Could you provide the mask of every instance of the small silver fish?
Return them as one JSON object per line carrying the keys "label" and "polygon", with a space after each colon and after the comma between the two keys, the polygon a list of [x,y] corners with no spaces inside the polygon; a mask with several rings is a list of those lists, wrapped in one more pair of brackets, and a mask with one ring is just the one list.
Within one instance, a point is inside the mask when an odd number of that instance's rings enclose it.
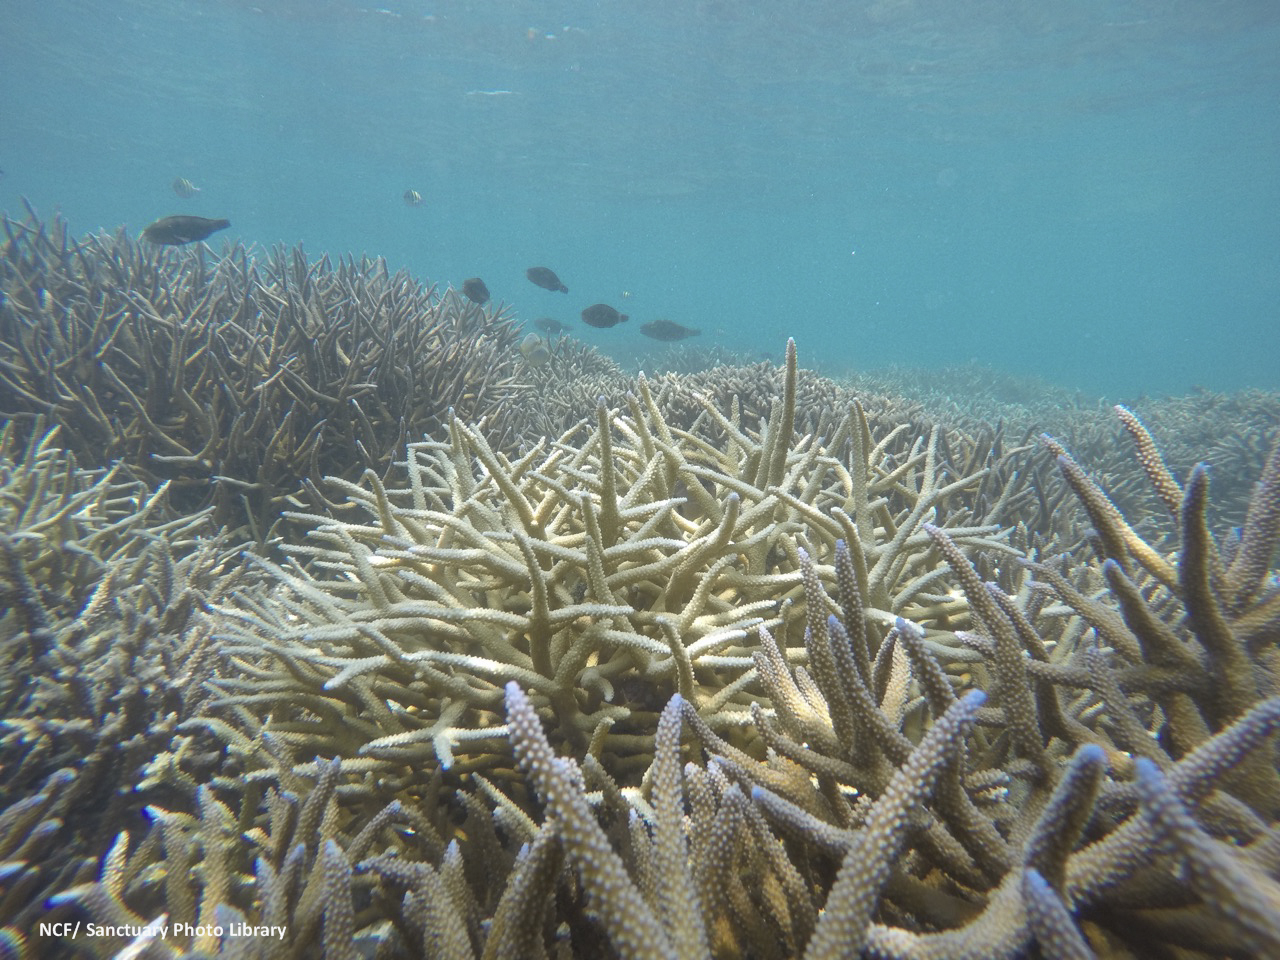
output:
{"label": "small silver fish", "polygon": [[173,180],[171,185],[173,192],[179,197],[185,199],[189,199],[199,192],[201,188],[195,186],[189,179],[182,177],[178,177]]}
{"label": "small silver fish", "polygon": [[424,202],[421,194],[417,190],[411,189],[407,189],[403,195],[403,200],[406,205],[410,207],[418,207]]}

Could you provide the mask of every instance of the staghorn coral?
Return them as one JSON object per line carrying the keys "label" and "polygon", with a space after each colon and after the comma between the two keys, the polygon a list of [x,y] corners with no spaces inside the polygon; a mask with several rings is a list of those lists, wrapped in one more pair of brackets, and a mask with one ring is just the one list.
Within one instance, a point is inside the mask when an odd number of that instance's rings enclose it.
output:
{"label": "staghorn coral", "polygon": [[106,959],[133,949],[154,960],[186,956],[251,956],[271,960],[315,956],[349,960],[360,955],[360,944],[378,940],[384,911],[371,903],[371,884],[353,879],[351,862],[360,860],[376,838],[387,844],[382,853],[439,858],[446,850],[435,825],[423,812],[406,813],[395,803],[353,819],[351,805],[341,810],[337,801],[338,763],[317,762],[300,766],[312,779],[279,764],[272,772],[278,783],[265,788],[236,791],[232,805],[221,801],[210,786],[201,786],[191,813],[148,807],[149,826],[137,844],[127,831],[117,835],[96,876],[59,893],[49,901],[54,908],[81,913],[120,933],[114,936],[83,936],[73,942],[87,954]]}
{"label": "staghorn coral", "polygon": [[[1056,540],[1075,545],[1085,534],[1074,511],[1059,509],[1072,494],[1059,475],[1052,455],[1036,448],[1035,438],[1046,430],[1074,449],[1137,529],[1154,538],[1173,532],[1141,469],[1121,439],[1123,433],[1106,404],[1040,382],[1019,380],[981,367],[971,366],[926,372],[908,370],[831,379],[806,371],[797,386],[797,428],[803,433],[832,436],[844,411],[856,400],[877,435],[908,424],[898,440],[908,446],[914,437],[938,427],[940,455],[956,475],[971,472],[981,466],[1006,464],[995,490],[1011,481],[1035,497],[1009,518],[1025,525],[1024,549]],[[1277,435],[1280,401],[1275,394],[1253,391],[1227,396],[1201,391],[1187,398],[1141,399],[1136,407],[1161,427],[1168,461],[1183,470],[1203,459],[1215,469],[1216,485],[1209,515],[1219,525],[1243,523],[1249,478],[1258,476]],[[571,430],[602,395],[609,406],[623,406],[637,384],[595,349],[567,337],[556,340],[556,358],[547,366],[524,371],[535,395],[504,419],[503,437],[488,436],[498,450],[524,452],[542,436],[557,437]],[[673,428],[706,430],[706,403],[724,411],[735,407],[743,424],[760,429],[783,390],[784,371],[766,362],[736,366],[721,364],[697,372],[649,377],[650,388],[665,419]],[[1010,454],[1024,447],[1027,454],[1015,463]]]}
{"label": "staghorn coral", "polygon": [[173,500],[191,511],[212,504],[219,525],[250,525],[251,536],[264,543],[288,503],[318,505],[305,486],[326,473],[354,479],[367,468],[383,474],[404,442],[440,425],[451,408],[467,419],[501,420],[507,403],[524,390],[517,373],[518,328],[509,316],[480,308],[450,290],[442,295],[378,260],[309,261],[301,248],[275,250],[265,259],[238,245],[212,257],[203,246],[167,248],[137,243],[123,231],[72,240],[62,219],[43,224],[30,209],[25,222],[2,219],[7,238],[0,262],[0,412],[22,424],[39,414],[62,427],[62,441],[86,463],[97,467],[120,460],[149,485],[171,480]]}
{"label": "staghorn coral", "polygon": [[450,764],[468,754],[463,769],[494,765],[503,683],[517,679],[557,722],[557,741],[624,765],[647,752],[649,725],[670,692],[679,691],[719,729],[746,724],[755,672],[747,632],[792,600],[803,602],[794,560],[796,533],[812,553],[830,555],[841,536],[856,546],[853,562],[873,620],[890,624],[897,615],[964,623],[967,604],[948,590],[921,526],[929,518],[945,521],[954,538],[1000,550],[997,499],[985,513],[971,504],[987,470],[951,478],[938,462],[936,433],[894,457],[884,451],[895,435],[874,441],[857,405],[847,411],[829,444],[793,435],[797,371],[792,347],[784,396],[761,433],[747,432],[708,404],[708,419],[730,442],[717,444],[667,425],[644,379],[626,417],[598,405],[595,429],[573,447],[568,436],[509,462],[473,428],[454,420],[448,441],[410,445],[404,485],[390,488],[370,473],[362,485],[340,484],[350,503],[336,515],[304,517],[315,529],[287,566],[264,565],[278,588],[223,608],[224,651],[243,675],[217,681],[221,705],[261,718],[273,734],[387,774],[426,760]]}
{"label": "staghorn coral", "polygon": [[[1059,446],[1027,452],[995,430],[974,435],[878,431],[863,408],[799,411],[800,385],[792,356],[775,406],[757,423],[707,402],[685,430],[672,424],[647,380],[623,412],[599,404],[594,421],[512,459],[457,420],[447,440],[415,447],[400,486],[374,476],[337,486],[348,502],[303,520],[315,533],[284,565],[254,562],[270,576],[195,618],[228,658],[200,689],[203,699],[140,775],[153,800],[150,828],[121,837],[99,863],[82,854],[55,880],[33,873],[66,775],[52,774],[0,818],[0,858],[21,849],[20,866],[0,871],[0,905],[21,901],[41,882],[59,916],[280,920],[290,941],[193,938],[77,945],[96,955],[405,957],[806,956],[943,957],[1103,956],[1152,958],[1266,955],[1277,947],[1276,588],[1280,454],[1267,460],[1239,534],[1214,539],[1205,474],[1178,485],[1143,426],[1126,418],[1146,478],[1177,539],[1133,525]],[[540,622],[547,652],[577,653],[561,699],[535,643]],[[21,644],[54,617],[28,603]],[[227,746],[216,763],[190,764],[214,738]],[[31,596],[11,566],[9,595]],[[1047,494],[1049,464],[1064,475]]]}
{"label": "staghorn coral", "polygon": [[[857,802],[847,827],[822,819],[804,800],[830,796],[778,758],[758,763],[727,750],[677,694],[661,713],[646,793],[588,795],[592,767],[555,755],[529,698],[512,682],[505,694],[516,758],[547,802],[547,819],[540,824],[500,797],[491,817],[475,816],[446,846],[433,823],[399,804],[383,808],[357,835],[339,800],[337,762],[308,765],[315,784],[281,816],[284,793],[271,795],[272,820],[247,832],[252,844],[233,861],[232,824],[243,821],[204,794],[199,818],[155,812],[156,824],[135,851],[120,837],[99,878],[55,898],[58,908],[74,906],[103,922],[143,924],[138,905],[178,907],[183,918],[208,914],[224,923],[277,921],[290,932],[283,941],[266,934],[201,944],[182,932],[155,946],[153,956],[235,955],[348,957],[359,943],[386,957],[486,958],[559,956],[816,958],[849,956],[855,942],[873,957],[1012,957],[1093,955],[1156,956],[1107,941],[1108,928],[1136,921],[1067,906],[1071,880],[1110,874],[1112,896],[1124,903],[1123,881],[1140,889],[1164,874],[1163,858],[1179,856],[1164,821],[1172,817],[1198,847],[1198,887],[1230,901],[1223,878],[1245,876],[1239,894],[1254,903],[1248,933],[1230,913],[1221,916],[1220,946],[1237,930],[1238,944],[1271,944],[1270,882],[1255,861],[1193,828],[1187,809],[1212,787],[1211,774],[1263,744],[1280,723],[1280,702],[1271,701],[1167,775],[1139,768],[1141,805],[1116,816],[1105,810],[1105,757],[1096,746],[1074,752],[1045,803],[1019,814],[1018,849],[984,905],[937,852],[921,853],[945,837],[951,790],[983,714],[980,691],[954,700],[896,767],[882,790]],[[252,883],[228,884],[229,870],[253,853]],[[962,789],[980,797],[991,787],[970,771]],[[681,765],[681,727],[689,729],[695,759]],[[198,870],[174,872],[175,861],[190,863],[197,850],[205,851]],[[97,956],[107,956],[106,943],[88,944]],[[369,856],[374,840],[389,849]]]}
{"label": "staghorn coral", "polygon": [[[552,359],[543,366],[526,368],[521,375],[532,387],[530,401],[502,421],[509,428],[501,438],[486,434],[495,446],[507,452],[523,452],[541,437],[556,437],[571,431],[602,396],[609,407],[625,407],[628,395],[638,392],[638,381],[597,349],[565,335],[552,341]],[[668,372],[661,363],[647,378],[651,393],[669,426],[685,430],[708,429],[706,405],[724,412],[735,408],[742,425],[761,430],[785,391],[786,367],[766,362],[727,364],[733,356],[726,353],[718,363],[702,365],[695,371]],[[943,445],[966,446],[966,434],[979,435],[992,429],[973,414],[964,419],[965,431],[902,392],[893,393],[850,386],[805,370],[796,385],[796,428],[803,433],[831,436],[851,404],[860,404],[873,430],[886,433],[906,423],[905,439],[940,426]],[[675,346],[668,351],[699,351],[697,347]],[[1025,436],[1035,436],[1030,426],[1023,426]]]}
{"label": "staghorn coral", "polygon": [[749,367],[760,358],[721,344],[678,343],[652,347],[630,358],[628,367],[654,375],[671,373],[685,375],[719,368]]}
{"label": "staghorn coral", "polygon": [[541,366],[526,364],[520,373],[530,388],[527,401],[506,412],[502,421],[506,431],[502,438],[489,437],[498,448],[515,455],[525,452],[543,437],[557,437],[573,429],[583,421],[584,413],[594,407],[599,397],[622,398],[631,387],[632,382],[614,361],[591,346],[566,335],[548,339],[550,359]]}
{"label": "staghorn coral", "polygon": [[[213,530],[208,513],[174,516],[163,488],[154,491],[119,478],[116,471],[80,470],[71,454],[58,448],[59,428],[39,432],[20,444],[11,425],[0,433],[0,699],[0,859],[7,867],[0,900],[0,927],[33,930],[47,894],[83,878],[103,851],[102,836],[134,818],[150,796],[165,795],[165,791],[140,789],[143,768],[170,747],[180,722],[197,713],[210,692],[202,685],[217,666],[207,621],[201,619],[207,595],[224,593],[241,574],[234,549]],[[189,783],[207,775],[222,753],[215,742],[190,739],[172,769]]]}
{"label": "staghorn coral", "polygon": [[[1124,435],[1108,403],[1042,381],[1017,377],[975,364],[954,367],[928,370],[896,369],[852,374],[834,381],[839,389],[858,395],[873,421],[882,415],[925,426],[946,425],[949,435],[978,436],[997,425],[1006,436],[1029,439],[1047,431],[1072,451],[1132,524],[1156,537],[1174,532],[1163,520],[1163,508],[1126,443],[1117,442]],[[1202,461],[1212,469],[1216,487],[1209,514],[1217,526],[1226,527],[1242,523],[1253,480],[1261,474],[1269,451],[1280,441],[1280,394],[1250,389],[1228,395],[1199,388],[1186,396],[1129,398],[1125,403],[1160,435],[1163,456],[1180,475]],[[1050,471],[1041,471],[1036,486],[1055,499],[1062,488]]]}
{"label": "staghorn coral", "polygon": [[[1062,629],[1062,615],[1031,599],[1045,591],[1036,581],[1024,584],[1026,605],[983,582],[944,531],[927,527],[969,597],[981,632],[926,633],[904,619],[878,646],[868,646],[864,607],[846,550],[828,572],[803,557],[807,662],[794,666],[762,628],[759,673],[773,706],[752,713],[772,752],[764,764],[717,737],[695,712],[675,701],[705,753],[684,769],[689,810],[688,869],[694,877],[722,868],[725,854],[711,855],[706,841],[716,834],[706,807],[707,781],[719,782],[721,803],[748,795],[780,833],[791,862],[774,860],[728,917],[713,915],[727,899],[711,892],[725,876],[697,889],[702,931],[678,942],[696,944],[704,934],[725,955],[845,957],[861,943],[865,956],[963,958],[1045,956],[1264,956],[1278,949],[1275,735],[1280,728],[1280,702],[1270,678],[1276,637],[1273,614],[1263,643],[1246,644],[1234,663],[1254,680],[1220,678],[1227,695],[1196,678],[1151,677],[1174,656],[1169,635],[1188,647],[1204,641],[1206,614],[1173,609],[1152,595],[1115,600],[1137,635],[1127,642],[1094,598],[1082,598],[1056,570],[1052,585],[1097,635]],[[1274,513],[1279,479],[1270,465],[1252,501],[1243,540],[1254,547],[1219,588],[1235,603],[1249,597],[1253,625],[1274,600],[1274,587],[1260,586],[1280,538]],[[1186,541],[1174,560],[1187,603],[1221,605],[1221,598],[1190,587],[1202,560],[1203,491],[1195,480],[1180,502]],[[550,761],[545,748],[526,769],[540,785],[562,830],[577,829],[565,810],[579,778],[569,761]],[[660,956],[686,924],[650,893],[650,910],[626,913],[636,927],[616,927],[614,945],[631,942],[641,931]],[[600,851],[575,860],[578,872],[604,896],[626,884]],[[1202,736],[1190,747],[1164,737],[1150,699],[1176,723],[1200,715]],[[989,665],[951,680],[945,659],[956,640],[980,649]],[[511,728],[518,754],[535,735],[527,699],[509,689],[507,704],[525,717]],[[663,828],[657,809],[664,737],[660,723],[651,784],[655,845]],[[1138,444],[1155,484],[1172,494],[1146,439]],[[630,877],[645,891],[646,857],[634,844]],[[824,853],[841,864],[833,879],[813,858]],[[817,924],[803,918],[825,891],[825,910]],[[1192,879],[1190,888],[1168,880],[1184,869]],[[769,895],[770,885],[794,891],[783,901]],[[834,598],[819,599],[823,581],[835,583]],[[984,690],[992,694],[987,707],[972,698]],[[1238,622],[1225,627],[1239,643]],[[823,624],[819,610],[839,611]]]}
{"label": "staghorn coral", "polygon": [[[846,549],[828,573],[803,557],[807,662],[796,665],[761,627],[757,666],[773,708],[756,707],[752,719],[772,750],[763,763],[721,739],[677,694],[659,722],[647,804],[633,801],[653,833],[632,831],[629,866],[585,817],[584,770],[553,756],[528,698],[512,683],[506,697],[516,752],[564,837],[567,858],[600,908],[611,941],[621,956],[708,956],[708,943],[722,956],[972,958],[1044,956],[1266,956],[1279,946],[1274,741],[1280,726],[1280,698],[1254,695],[1185,751],[1137,728],[1146,744],[1116,736],[1153,695],[1142,674],[1108,663],[1094,643],[1064,634],[1047,643],[1025,610],[983,582],[944,532],[930,526],[929,533],[960,578],[982,632],[929,635],[903,618],[877,646],[868,646],[864,603]],[[1263,556],[1272,557],[1278,537],[1270,519],[1276,486],[1268,474],[1249,509]],[[967,675],[957,690],[942,661],[957,640],[981,648],[991,665]],[[684,767],[683,789],[673,782],[673,712],[686,721],[703,753]],[[774,853],[752,868],[748,890],[721,872],[745,843]],[[651,875],[663,847],[662,878],[705,878],[671,902]],[[1210,719],[1221,698],[1205,683],[1178,688]],[[1275,636],[1249,669],[1265,682]],[[1194,568],[1198,546],[1189,543],[1176,563]],[[762,813],[777,835],[744,826]],[[673,810],[690,809],[681,838]],[[1202,619],[1172,616],[1166,630]],[[1189,511],[1204,517],[1193,490]],[[1190,887],[1172,880],[1185,869]]]}
{"label": "staghorn coral", "polygon": [[1272,451],[1248,508],[1245,526],[1221,545],[1210,533],[1208,515],[1208,475],[1202,465],[1193,470],[1185,487],[1176,482],[1146,427],[1129,410],[1118,406],[1117,413],[1134,439],[1137,455],[1159,499],[1180,528],[1181,549],[1173,557],[1139,535],[1102,491],[1056,441],[1045,441],[1056,452],[1063,475],[1084,506],[1096,532],[1096,547],[1106,560],[1101,572],[1120,604],[1123,622],[1117,623],[1102,606],[1065,587],[1063,578],[1044,565],[1034,568],[1115,647],[1134,661],[1151,661],[1179,674],[1197,708],[1194,715],[1165,701],[1161,706],[1173,725],[1167,735],[1183,745],[1195,744],[1206,731],[1215,731],[1262,698],[1280,692],[1280,678],[1276,674],[1274,645],[1280,638],[1280,593],[1271,568],[1280,540],[1280,444]]}
{"label": "staghorn coral", "polygon": [[[1214,496],[1209,505],[1209,516],[1214,525],[1223,529],[1242,524],[1253,492],[1252,483],[1263,474],[1269,453],[1280,444],[1280,396],[1260,391],[1249,391],[1228,395],[1199,390],[1187,396],[1156,400],[1144,399],[1130,405],[1161,438],[1161,457],[1181,473],[1188,473],[1197,463],[1207,464],[1214,478]],[[1131,474],[1115,462],[1126,453],[1124,444],[1085,443],[1071,438],[1068,445],[1102,477],[1126,478]],[[1142,518],[1141,510],[1160,518],[1162,503],[1150,497],[1142,498],[1132,491],[1125,498],[1110,484],[1106,484],[1110,495],[1133,523]]]}

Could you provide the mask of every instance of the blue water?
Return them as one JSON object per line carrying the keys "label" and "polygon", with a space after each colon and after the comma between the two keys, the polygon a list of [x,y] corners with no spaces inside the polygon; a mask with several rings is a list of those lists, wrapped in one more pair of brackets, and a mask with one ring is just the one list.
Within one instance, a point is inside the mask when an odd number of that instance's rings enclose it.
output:
{"label": "blue water", "polygon": [[[786,336],[797,338],[803,363],[829,371],[974,362],[1108,396],[1280,386],[1280,8],[1274,0],[1022,3],[1011,0],[882,0],[878,2],[699,0],[504,2],[399,1],[381,10],[339,0],[200,2],[193,0],[0,0],[0,208],[17,215],[24,195],[47,217],[60,210],[78,233],[126,223],[133,231],[176,211],[231,218],[233,235],[264,246],[302,242],[310,253],[368,252],[441,284],[478,275],[522,316],[576,320],[581,307],[604,300],[633,315],[631,324],[579,335],[624,360],[648,346],[635,328],[660,315],[704,330],[703,340],[778,358]],[[572,290],[568,297],[532,287],[522,273],[532,263],[553,266]],[[169,186],[180,175],[203,188],[184,201]],[[426,200],[415,209],[400,199],[412,187]]]}

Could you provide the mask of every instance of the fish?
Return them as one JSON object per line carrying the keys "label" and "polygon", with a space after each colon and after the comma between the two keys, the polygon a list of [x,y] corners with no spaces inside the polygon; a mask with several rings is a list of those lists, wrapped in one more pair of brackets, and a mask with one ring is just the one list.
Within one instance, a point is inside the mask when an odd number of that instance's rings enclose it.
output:
{"label": "fish", "polygon": [[410,207],[415,207],[420,206],[423,202],[423,197],[417,190],[409,189],[403,193],[403,200],[406,205]]}
{"label": "fish", "polygon": [[484,305],[490,298],[490,294],[488,289],[482,279],[478,277],[472,277],[463,282],[462,291],[467,298],[478,305]]}
{"label": "fish", "polygon": [[[701,480],[689,474],[680,473],[671,488],[671,498],[682,498],[685,502],[676,507],[677,512],[686,519],[695,522],[701,522],[708,516],[704,508],[708,502],[718,502],[713,494]],[[694,497],[692,492],[696,487],[701,497]]]}
{"label": "fish", "polygon": [[540,287],[556,292],[568,293],[568,288],[560,280],[554,271],[547,267],[535,266],[527,269],[526,276],[531,282]]}
{"label": "fish", "polygon": [[544,339],[535,333],[530,333],[521,340],[518,348],[527,363],[533,367],[541,367],[551,360],[551,352]]}
{"label": "fish", "polygon": [[176,215],[160,219],[146,227],[142,233],[142,238],[152,243],[164,245],[182,245],[206,239],[215,232],[228,228],[232,224],[226,219],[211,219],[187,215]]}
{"label": "fish", "polygon": [[541,317],[534,321],[535,326],[549,335],[553,335],[561,334],[569,330],[569,326],[551,317]]}
{"label": "fish", "polygon": [[664,318],[661,318],[641,325],[639,329],[642,334],[656,340],[667,342],[675,342],[699,335],[701,331],[687,327]]}
{"label": "fish", "polygon": [[603,303],[597,303],[582,310],[581,314],[583,322],[590,326],[598,328],[608,328],[629,320],[629,316],[618,312],[615,308]]}
{"label": "fish", "polygon": [[172,182],[171,186],[174,193],[179,197],[185,199],[189,199],[199,192],[201,188],[195,186],[189,179],[182,177],[177,177]]}

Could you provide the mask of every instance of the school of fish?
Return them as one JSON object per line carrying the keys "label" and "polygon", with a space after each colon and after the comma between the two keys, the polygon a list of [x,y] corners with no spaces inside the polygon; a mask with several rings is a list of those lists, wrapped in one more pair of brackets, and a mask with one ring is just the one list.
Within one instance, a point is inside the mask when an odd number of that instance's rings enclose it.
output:
{"label": "school of fish", "polygon": [[[184,245],[205,240],[214,233],[231,227],[229,220],[181,214],[164,217],[151,223],[142,230],[142,239],[160,245]],[[551,317],[539,317],[533,324],[544,336],[531,332],[520,342],[519,351],[530,366],[542,366],[551,359],[550,338],[567,335],[571,326]],[[642,335],[661,342],[676,342],[701,334],[698,330],[661,317],[640,325],[638,330]],[[583,308],[580,314],[583,324],[598,329],[610,329],[631,319],[609,304],[600,302]],[[540,265],[527,268],[525,277],[537,287],[556,293],[568,293],[569,289],[552,268]],[[471,277],[461,282],[460,291],[465,298],[476,305],[484,305],[492,299],[488,287],[480,277]],[[183,199],[191,199],[202,190],[189,179],[180,175],[171,182],[172,193]],[[414,208],[424,205],[424,198],[418,190],[409,188],[401,196],[405,205]],[[633,296],[629,290],[620,294],[624,300]]]}

